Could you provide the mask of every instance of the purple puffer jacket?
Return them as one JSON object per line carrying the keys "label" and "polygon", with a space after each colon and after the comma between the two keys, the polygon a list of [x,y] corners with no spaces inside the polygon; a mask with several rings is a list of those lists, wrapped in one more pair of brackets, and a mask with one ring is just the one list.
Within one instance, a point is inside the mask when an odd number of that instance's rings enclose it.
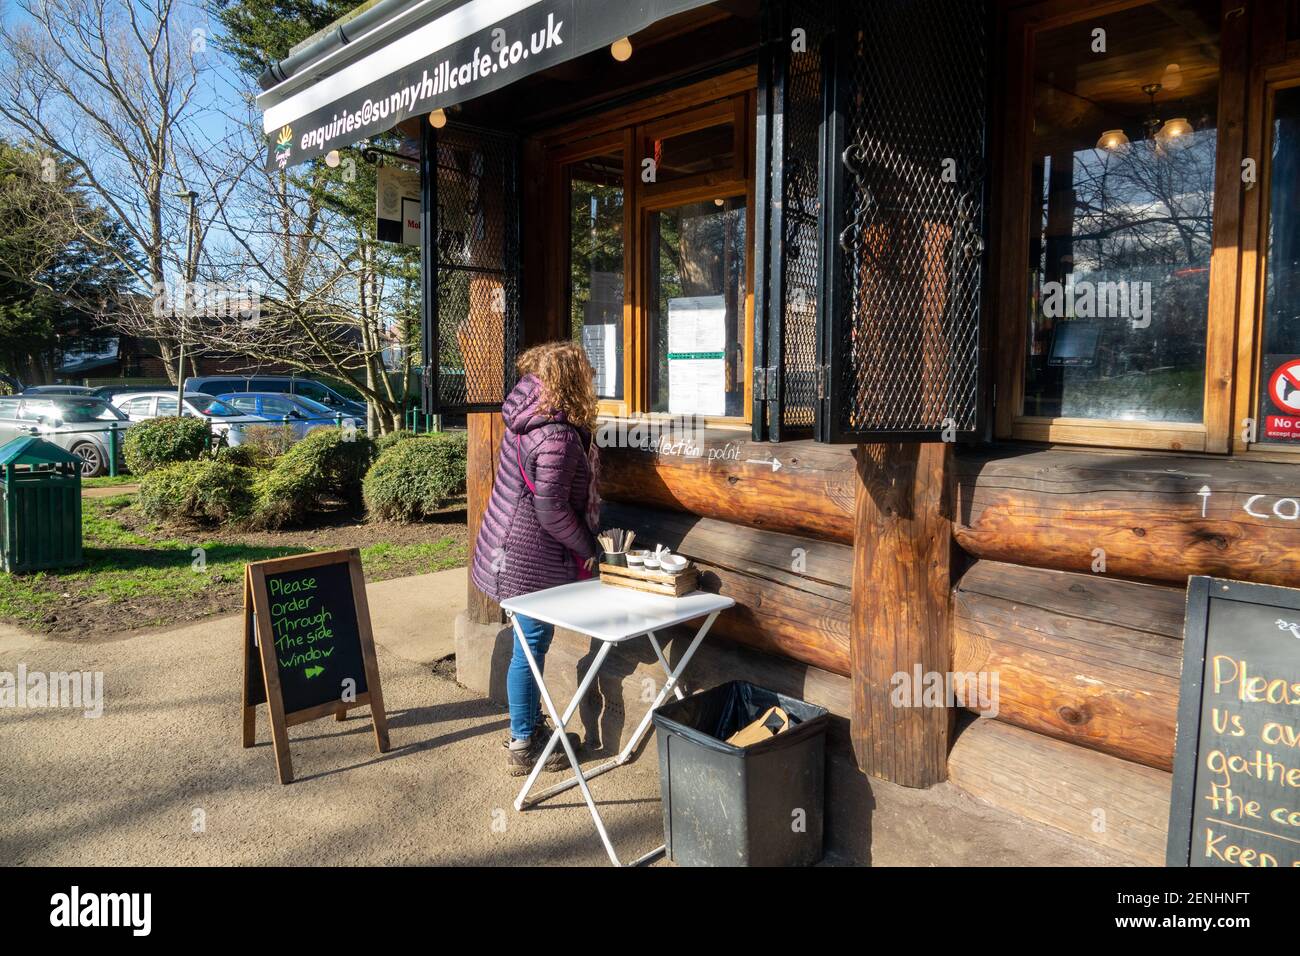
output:
{"label": "purple puffer jacket", "polygon": [[[480,590],[497,601],[577,580],[578,560],[595,556],[599,548],[584,518],[588,498],[589,468],[586,455],[590,434],[566,423],[563,414],[543,414],[538,407],[542,383],[529,374],[512,390],[501,410],[507,428],[502,439],[495,482],[477,537],[471,571],[473,581]],[[537,492],[530,492],[520,470],[520,459]]]}

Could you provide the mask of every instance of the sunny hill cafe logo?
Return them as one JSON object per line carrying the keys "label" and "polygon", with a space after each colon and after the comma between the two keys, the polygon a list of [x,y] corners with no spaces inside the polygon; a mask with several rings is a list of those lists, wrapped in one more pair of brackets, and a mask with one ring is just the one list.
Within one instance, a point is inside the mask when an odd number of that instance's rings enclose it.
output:
{"label": "sunny hill cafe logo", "polygon": [[281,129],[276,141],[275,156],[278,167],[282,170],[286,168],[291,154],[293,137],[292,127],[287,125]]}

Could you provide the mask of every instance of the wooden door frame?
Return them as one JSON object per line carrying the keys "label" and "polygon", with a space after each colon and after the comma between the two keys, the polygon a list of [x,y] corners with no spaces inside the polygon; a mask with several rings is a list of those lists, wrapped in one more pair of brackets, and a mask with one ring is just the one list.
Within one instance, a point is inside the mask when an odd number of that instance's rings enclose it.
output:
{"label": "wooden door frame", "polygon": [[623,158],[623,268],[624,280],[622,321],[624,349],[622,367],[623,399],[600,399],[599,414],[625,417],[631,405],[629,398],[638,382],[635,349],[632,333],[634,320],[634,291],[627,280],[637,259],[635,219],[634,184],[628,179],[629,157],[635,148],[631,130],[609,130],[567,145],[554,147],[546,151],[545,208],[548,221],[544,224],[548,254],[543,261],[550,279],[545,283],[547,312],[552,324],[552,338],[570,337],[571,308],[569,298],[568,252],[571,248],[568,167],[586,159],[619,151]]}
{"label": "wooden door frame", "polygon": [[[1246,155],[1257,159],[1258,181],[1244,193],[1242,214],[1241,289],[1237,335],[1235,420],[1244,426],[1247,420],[1255,422],[1257,440],[1262,423],[1257,420],[1259,408],[1259,378],[1262,367],[1263,332],[1267,273],[1273,113],[1274,95],[1281,90],[1300,86],[1300,42],[1286,43],[1285,4],[1279,2],[1257,9],[1253,32],[1246,149]],[[1234,453],[1294,460],[1300,449],[1259,441],[1245,442],[1244,428],[1235,429],[1232,439]]]}
{"label": "wooden door frame", "polygon": [[[742,322],[745,355],[742,416],[705,419],[707,425],[751,428],[754,355],[755,153],[756,67],[745,67],[714,78],[656,95],[616,110],[553,128],[535,137],[544,157],[543,207],[549,220],[542,229],[550,253],[543,257],[545,300],[551,337],[568,337],[568,216],[565,166],[621,146],[624,157],[624,401],[601,401],[600,415],[615,417],[656,417],[648,410],[650,362],[646,341],[649,319],[645,301],[648,272],[644,239],[647,212],[705,198],[744,196],[746,204],[746,283]],[[662,137],[696,130],[729,121],[733,122],[737,159],[731,168],[658,184],[642,183],[639,148],[649,135]]]}
{"label": "wooden door frame", "polygon": [[1007,68],[1003,80],[1005,127],[996,194],[999,245],[993,307],[999,343],[995,383],[995,431],[996,437],[1120,447],[1226,452],[1231,448],[1236,352],[1242,201],[1240,170],[1244,158],[1249,60],[1249,20],[1236,0],[1221,0],[1220,67],[1212,242],[1207,318],[1203,418],[1201,423],[1130,422],[1100,419],[1048,418],[1023,415],[1024,380],[1030,240],[1032,109],[1034,37],[1039,32],[1150,4],[1153,0],[1117,0],[1081,8],[1064,0],[1051,0],[1008,13],[1004,35]]}

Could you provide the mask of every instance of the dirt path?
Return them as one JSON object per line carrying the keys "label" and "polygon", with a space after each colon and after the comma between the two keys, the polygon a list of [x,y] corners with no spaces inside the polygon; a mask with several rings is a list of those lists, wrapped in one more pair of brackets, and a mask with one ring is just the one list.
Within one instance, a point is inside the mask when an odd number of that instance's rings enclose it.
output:
{"label": "dirt path", "polygon": [[[259,715],[257,748],[240,748],[240,621],[229,616],[182,628],[77,644],[0,630],[0,672],[93,670],[104,673],[104,715],[95,719],[68,710],[0,709],[0,748],[6,767],[0,778],[0,864],[91,865],[603,864],[606,858],[578,793],[522,815],[510,808],[520,782],[504,774],[500,744],[509,726],[502,709],[437,674],[431,662],[447,651],[450,633],[437,640],[430,623],[434,615],[449,625],[457,610],[447,592],[410,585],[406,579],[371,586],[392,752],[377,755],[369,722],[359,714],[340,724],[327,719],[290,729],[297,783],[277,784],[266,721]],[[657,769],[652,758],[600,778],[595,788],[613,841],[630,852],[651,848],[662,840]],[[404,636],[385,645],[384,634]]]}
{"label": "dirt path", "polygon": [[[376,754],[370,723],[360,712],[342,724],[326,719],[290,729],[296,783],[278,784],[264,709],[258,716],[258,746],[245,751],[240,744],[241,618],[229,615],[174,629],[99,635],[77,641],[35,635],[0,623],[0,673],[89,671],[103,674],[103,716],[89,718],[74,710],[0,707],[0,865],[605,865],[607,861],[580,795],[574,790],[522,815],[511,808],[521,781],[504,775],[501,745],[509,727],[504,708],[454,683],[448,657],[454,649],[453,620],[465,603],[465,569],[371,583],[367,587],[390,726],[391,753]],[[1115,862],[1057,832],[979,804],[947,785],[919,792],[863,778],[845,758],[828,766],[828,814],[836,805],[867,809],[839,838],[853,858],[881,865],[1095,865]],[[629,858],[663,842],[657,759],[653,741],[634,762],[592,782],[614,846]],[[591,752],[588,765],[606,755]]]}
{"label": "dirt path", "polygon": [[138,492],[140,487],[138,483],[123,484],[83,488],[82,493],[82,498],[109,498]]}

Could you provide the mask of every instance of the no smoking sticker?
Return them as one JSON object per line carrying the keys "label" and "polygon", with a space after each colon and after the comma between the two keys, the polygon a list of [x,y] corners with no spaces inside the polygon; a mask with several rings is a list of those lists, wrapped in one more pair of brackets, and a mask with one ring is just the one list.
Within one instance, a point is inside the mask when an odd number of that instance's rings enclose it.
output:
{"label": "no smoking sticker", "polygon": [[1276,369],[1270,379],[1268,393],[1271,400],[1276,408],[1283,412],[1300,413],[1300,359],[1295,359],[1283,363]]}
{"label": "no smoking sticker", "polygon": [[1300,356],[1267,356],[1265,368],[1274,368],[1267,380],[1267,388],[1262,398],[1263,438],[1271,441],[1300,442]]}

